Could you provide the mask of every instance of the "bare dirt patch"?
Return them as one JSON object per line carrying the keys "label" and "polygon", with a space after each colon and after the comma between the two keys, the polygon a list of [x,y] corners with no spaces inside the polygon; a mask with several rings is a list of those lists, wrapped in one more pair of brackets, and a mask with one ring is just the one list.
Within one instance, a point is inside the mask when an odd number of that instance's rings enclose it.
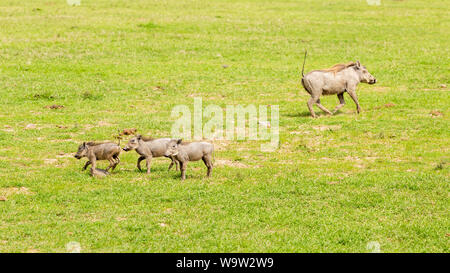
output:
{"label": "bare dirt patch", "polygon": [[338,184],[342,182],[340,181],[331,181],[329,182],[326,183],[332,185],[334,184]]}
{"label": "bare dirt patch", "polygon": [[161,86],[154,86],[151,88],[155,91],[161,90],[165,90],[165,88]]}
{"label": "bare dirt patch", "polygon": [[433,117],[438,117],[443,116],[443,113],[437,110],[434,110],[430,112],[430,116]]}
{"label": "bare dirt patch", "polygon": [[241,162],[228,160],[216,160],[215,163],[216,166],[228,166],[240,168],[248,168],[249,166]]}
{"label": "bare dirt patch", "polygon": [[11,126],[7,125],[4,125],[4,129],[2,129],[3,131],[8,132],[14,132],[14,130]]}
{"label": "bare dirt patch", "polygon": [[227,150],[227,146],[231,144],[233,142],[225,140],[221,140],[219,141],[214,141],[214,147],[216,151],[225,151]]}
{"label": "bare dirt patch", "polygon": [[50,142],[54,142],[58,143],[65,142],[76,142],[72,139],[70,138],[68,139],[54,139],[50,140]]}
{"label": "bare dirt patch", "polygon": [[382,106],[376,106],[371,109],[373,110],[377,110],[385,108],[389,108],[394,107],[397,105],[391,102],[389,103],[387,103]]}
{"label": "bare dirt patch", "polygon": [[343,127],[340,125],[320,125],[316,126],[312,126],[313,129],[319,131],[326,131],[328,130],[333,131],[341,129]]}
{"label": "bare dirt patch", "polygon": [[54,105],[48,105],[43,108],[52,109],[60,109],[65,107],[62,105],[52,104]]}
{"label": "bare dirt patch", "polygon": [[67,153],[61,152],[56,156],[59,158],[70,158],[74,156],[70,153]]}
{"label": "bare dirt patch", "polygon": [[24,187],[19,187],[21,188],[15,187],[9,187],[5,188],[0,188],[0,201],[7,201],[10,196],[18,194],[28,195],[32,195],[33,193],[28,188]]}
{"label": "bare dirt patch", "polygon": [[98,124],[98,126],[103,126],[101,127],[106,126],[110,126],[114,125],[110,123],[105,121],[99,121]]}
{"label": "bare dirt patch", "polygon": [[49,158],[51,159],[44,159],[44,163],[46,164],[53,165],[59,160],[55,159]]}
{"label": "bare dirt patch", "polygon": [[30,124],[32,123],[28,124],[25,126],[25,128],[26,130],[35,129],[37,128],[36,124]]}

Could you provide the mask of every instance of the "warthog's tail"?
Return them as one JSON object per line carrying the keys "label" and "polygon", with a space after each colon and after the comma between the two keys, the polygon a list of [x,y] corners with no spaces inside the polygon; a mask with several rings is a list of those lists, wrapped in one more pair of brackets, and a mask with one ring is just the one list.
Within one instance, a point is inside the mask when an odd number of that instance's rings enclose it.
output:
{"label": "warthog's tail", "polygon": [[117,137],[118,141],[118,146],[120,146],[120,142],[122,138],[120,129],[118,129],[118,133]]}
{"label": "warthog's tail", "polygon": [[213,146],[213,163],[215,163],[215,150]]}
{"label": "warthog's tail", "polygon": [[304,69],[307,55],[307,51],[305,48],[305,53],[303,65],[302,70],[302,77],[304,77]]}

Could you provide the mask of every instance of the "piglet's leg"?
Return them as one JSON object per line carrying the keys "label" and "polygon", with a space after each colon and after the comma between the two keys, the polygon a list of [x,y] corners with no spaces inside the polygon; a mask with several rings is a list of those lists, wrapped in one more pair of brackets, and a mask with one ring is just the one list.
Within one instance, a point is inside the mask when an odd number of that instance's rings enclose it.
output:
{"label": "piglet's leg", "polygon": [[174,161],[176,166],[176,170],[177,172],[180,168],[179,167],[179,163],[175,158]]}
{"label": "piglet's leg", "polygon": [[120,162],[120,159],[117,155],[113,157],[115,161],[113,167],[112,168],[112,172]]}
{"label": "piglet's leg", "polygon": [[90,151],[88,153],[88,158],[91,163],[91,174],[93,174],[93,171],[96,170],[96,157],[94,153]]}
{"label": "piglet's leg", "polygon": [[151,163],[152,157],[146,157],[146,164],[147,170],[147,174],[150,174],[151,170]]}
{"label": "piglet's leg", "polygon": [[171,162],[168,169],[169,171],[173,166],[174,164],[176,167],[176,171],[180,170],[179,169],[178,162],[175,158],[174,156],[170,156],[169,158],[171,159]]}
{"label": "piglet's leg", "polygon": [[174,159],[171,155],[169,158],[171,159],[171,162],[168,168],[168,171],[170,171],[170,169],[174,166],[172,165],[176,164]]}
{"label": "piglet's leg", "polygon": [[181,180],[185,180],[186,176],[185,175],[187,164],[187,162],[180,162],[181,176]]}
{"label": "piglet's leg", "polygon": [[107,171],[115,166],[115,160],[112,158],[108,159],[108,160],[110,163],[108,167],[106,168],[106,172]]}
{"label": "piglet's leg", "polygon": [[138,159],[137,163],[137,167],[139,171],[142,171],[140,164],[142,160],[145,160],[145,156],[140,156]]}
{"label": "piglet's leg", "polygon": [[213,167],[211,155],[207,155],[202,158],[202,159],[205,164],[207,168],[207,177],[210,177],[212,170]]}
{"label": "piglet's leg", "polygon": [[87,167],[92,163],[88,160],[85,164],[83,168],[82,169],[83,171],[87,169]]}

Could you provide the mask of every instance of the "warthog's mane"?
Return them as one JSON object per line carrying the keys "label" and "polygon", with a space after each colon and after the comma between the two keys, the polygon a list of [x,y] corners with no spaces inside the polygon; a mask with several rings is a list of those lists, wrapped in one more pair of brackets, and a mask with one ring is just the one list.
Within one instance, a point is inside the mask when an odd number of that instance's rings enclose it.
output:
{"label": "warthog's mane", "polygon": [[145,142],[151,141],[156,139],[149,136],[141,136],[141,139]]}
{"label": "warthog's mane", "polygon": [[318,70],[321,71],[328,72],[332,72],[336,73],[341,71],[345,69],[356,65],[356,63],[354,62],[350,62],[346,63],[342,63],[336,64],[329,68],[325,69]]}
{"label": "warthog's mane", "polygon": [[89,146],[96,146],[104,144],[110,143],[112,142],[101,142],[89,141],[91,142],[86,142],[86,145]]}
{"label": "warthog's mane", "polygon": [[193,142],[188,142],[182,141],[180,145],[187,145],[192,143]]}

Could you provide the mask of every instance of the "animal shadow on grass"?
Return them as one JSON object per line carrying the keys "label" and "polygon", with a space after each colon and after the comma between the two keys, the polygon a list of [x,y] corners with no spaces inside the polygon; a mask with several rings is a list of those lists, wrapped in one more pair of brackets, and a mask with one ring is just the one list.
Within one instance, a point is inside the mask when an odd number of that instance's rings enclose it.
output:
{"label": "animal shadow on grass", "polygon": [[[166,167],[163,163],[163,165],[152,165],[151,167],[151,171],[150,175],[151,175],[156,172],[159,173],[159,172],[172,173],[179,173],[179,171],[175,171],[175,165],[169,172],[168,169],[169,164],[168,163]],[[123,168],[124,169],[120,169],[120,172],[127,173],[135,173],[146,174],[147,170],[146,166],[145,165],[145,161],[141,162],[141,170],[139,170],[136,166]]]}
{"label": "animal shadow on grass", "polygon": [[[284,116],[292,118],[301,117],[312,117],[310,112],[308,111],[302,111],[304,112],[289,113],[285,115]],[[338,111],[332,115],[329,115],[325,113],[321,113],[315,114],[319,117],[328,117],[344,113],[339,110],[340,111]]]}
{"label": "animal shadow on grass", "polygon": [[103,169],[97,168],[93,169],[91,168],[90,172],[91,176],[96,177],[105,177],[110,175],[110,173]]}
{"label": "animal shadow on grass", "polygon": [[308,112],[304,111],[302,112],[288,113],[283,116],[294,118],[295,117],[307,117],[312,115]]}

